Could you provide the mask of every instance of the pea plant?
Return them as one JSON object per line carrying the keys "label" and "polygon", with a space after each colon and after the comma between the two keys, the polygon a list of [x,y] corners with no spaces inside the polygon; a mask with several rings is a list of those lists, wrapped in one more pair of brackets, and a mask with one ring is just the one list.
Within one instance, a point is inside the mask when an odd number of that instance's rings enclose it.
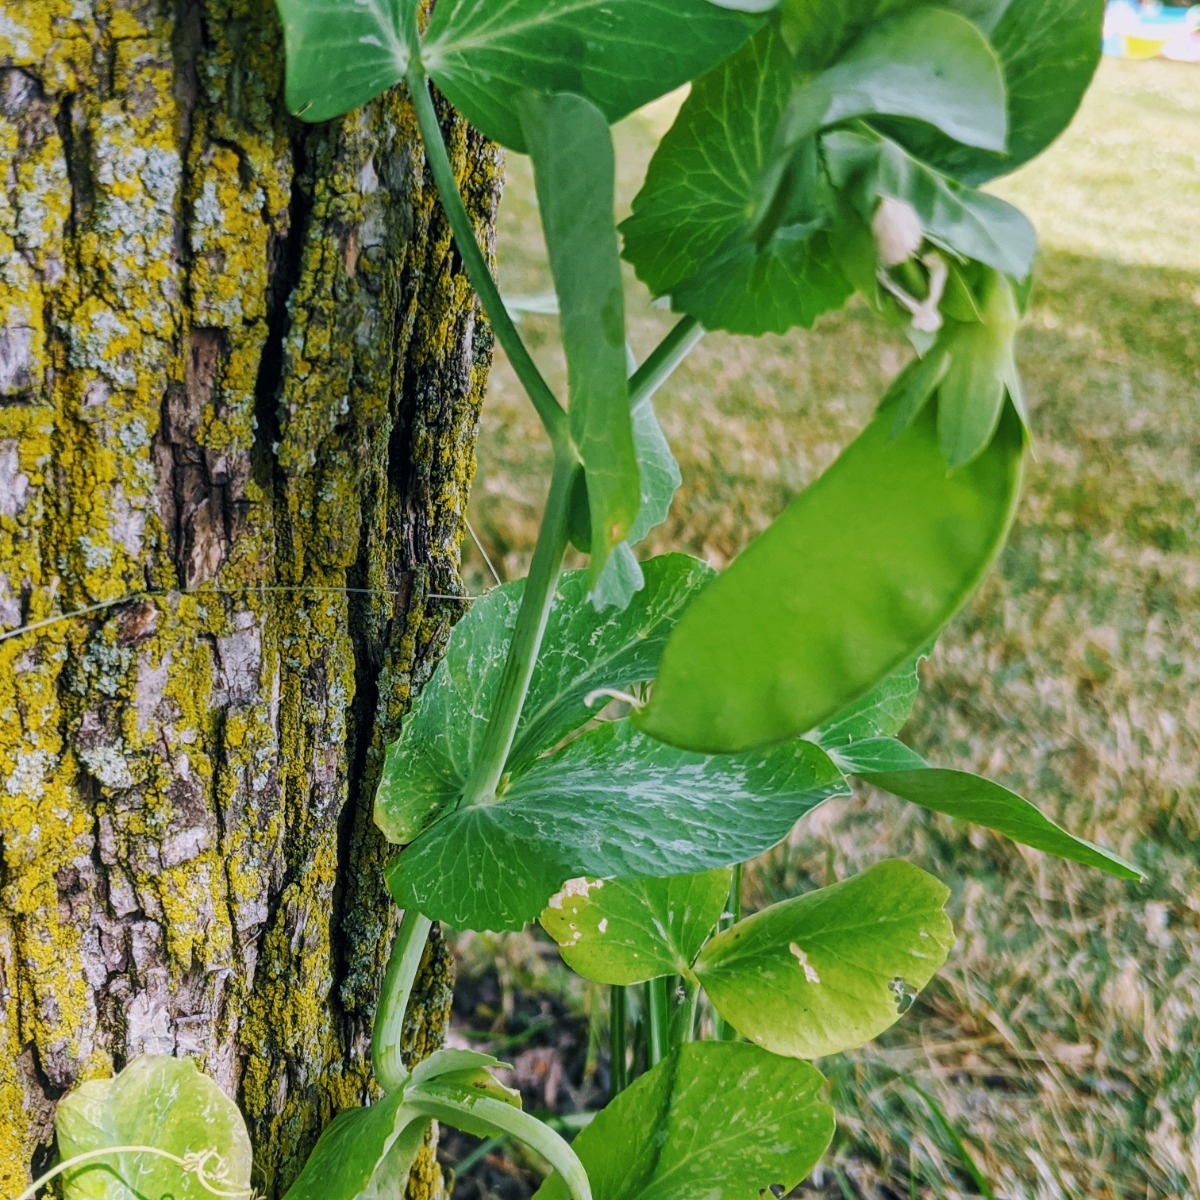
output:
{"label": "pea plant", "polygon": [[[1126,861],[1066,831],[1006,787],[931,764],[896,738],[916,702],[918,661],[989,569],[1013,520],[1030,433],[1013,346],[1028,295],[1037,239],[1024,215],[979,186],[1038,155],[1070,121],[1098,61],[1103,0],[579,0],[439,0],[427,20],[419,0],[277,0],[287,39],[287,107],[304,121],[328,121],[403,80],[456,245],[493,328],[544,426],[555,460],[529,577],[491,590],[461,619],[444,658],[388,751],[376,802],[376,823],[399,848],[386,879],[402,915],[378,1008],[372,1051],[381,1100],[340,1114],[324,1133],[288,1197],[348,1200],[399,1193],[430,1119],[523,1140],[553,1167],[538,1200],[670,1200],[701,1195],[750,1200],[805,1179],[829,1144],[835,1121],[815,1059],[863,1045],[893,1024],[946,960],[954,941],[942,882],[898,859],[742,918],[740,870],[856,777],[917,805],[1127,879],[1139,875]],[[915,352],[857,438],[722,574],[681,553],[639,560],[633,548],[665,517],[681,479],[651,399],[707,329],[752,335],[806,328],[856,295],[909,337]],[[431,924],[506,932],[539,920],[578,974],[611,987],[612,1100],[571,1143],[523,1111],[482,1054],[446,1049],[411,1067],[400,1052],[405,1010]],[[149,1058],[64,1100],[57,1122],[68,1196],[106,1196],[85,1166],[106,1154],[150,1195],[170,1171],[175,1196],[247,1195],[250,1152],[238,1114],[190,1065]],[[532,161],[569,375],[565,406],[545,382],[500,295],[459,193],[429,84],[486,135]],[[615,227],[612,122],[688,82],[691,90],[655,154],[629,219]],[[679,320],[645,362],[629,366],[620,254],[654,295],[668,299]],[[588,556],[585,569],[563,571],[570,544]]]}

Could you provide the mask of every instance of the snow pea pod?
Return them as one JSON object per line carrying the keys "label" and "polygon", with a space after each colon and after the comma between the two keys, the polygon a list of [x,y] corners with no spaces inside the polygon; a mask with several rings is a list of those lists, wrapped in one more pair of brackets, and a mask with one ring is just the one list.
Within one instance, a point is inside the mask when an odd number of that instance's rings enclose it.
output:
{"label": "snow pea pod", "polygon": [[936,404],[928,405],[910,425],[895,435],[892,403],[884,403],[858,438],[731,566],[696,595],[667,642],[650,702],[633,717],[643,732],[680,747],[712,753],[737,752],[803,734],[846,707],[928,643],[973,592],[1001,547],[1016,510],[1025,440],[1021,422],[1009,404],[987,449],[970,462],[951,471],[938,445]]}

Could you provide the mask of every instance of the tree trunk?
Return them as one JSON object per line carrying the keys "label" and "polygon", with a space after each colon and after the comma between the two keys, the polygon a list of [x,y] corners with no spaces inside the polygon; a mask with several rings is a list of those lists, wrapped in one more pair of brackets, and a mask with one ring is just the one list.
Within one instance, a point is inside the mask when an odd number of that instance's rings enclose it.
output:
{"label": "tree trunk", "polygon": [[[11,1194],[48,1161],[55,1100],[75,1084],[147,1052],[191,1055],[242,1103],[256,1145],[258,1187],[274,1196],[294,1177],[324,1121],[369,1095],[368,1034],[391,918],[379,871],[388,854],[369,819],[380,745],[431,668],[458,613],[458,563],[477,416],[491,345],[437,209],[406,99],[396,91],[339,122],[308,130],[283,112],[281,36],[271,0],[0,0],[0,932],[0,1192]],[[448,117],[452,151],[481,229],[489,230],[499,181],[497,154]],[[449,1004],[449,960],[435,938],[411,1035],[416,1053],[439,1043]],[[414,1178],[410,1196],[439,1196],[442,1184],[429,1157]]]}

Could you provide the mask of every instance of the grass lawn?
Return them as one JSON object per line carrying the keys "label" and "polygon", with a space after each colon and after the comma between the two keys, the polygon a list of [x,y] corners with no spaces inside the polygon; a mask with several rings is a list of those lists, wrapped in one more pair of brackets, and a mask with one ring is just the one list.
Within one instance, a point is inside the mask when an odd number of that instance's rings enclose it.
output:
{"label": "grass lawn", "polygon": [[[1106,62],[1075,127],[1051,152],[997,189],[1024,207],[1043,235],[1039,282],[1020,352],[1038,440],[1018,527],[998,568],[925,666],[925,695],[905,737],[940,764],[985,772],[1021,791],[1071,828],[1132,858],[1148,873],[1144,884],[1124,884],[873,794],[825,806],[750,877],[755,904],[834,881],[886,856],[906,856],[950,883],[959,942],[950,964],[901,1024],[868,1051],[822,1063],[840,1093],[841,1133],[822,1173],[799,1196],[933,1197],[1086,1198],[1200,1198],[1200,212],[1200,69],[1164,63]],[[670,521],[650,537],[650,549],[682,548],[724,564],[833,458],[864,421],[907,352],[858,306],[803,333],[744,341],[711,334],[661,394],[657,406],[685,475]],[[506,579],[524,573],[548,474],[541,433],[505,364],[499,363],[485,411],[471,521]],[[499,232],[501,282],[509,295],[549,288],[526,160],[513,158]],[[676,101],[664,101],[617,129],[622,203],[627,205]],[[629,279],[636,346],[644,353],[669,325]],[[526,317],[524,329],[553,382],[561,382],[549,317]],[[477,554],[469,563],[476,586],[486,583]]]}

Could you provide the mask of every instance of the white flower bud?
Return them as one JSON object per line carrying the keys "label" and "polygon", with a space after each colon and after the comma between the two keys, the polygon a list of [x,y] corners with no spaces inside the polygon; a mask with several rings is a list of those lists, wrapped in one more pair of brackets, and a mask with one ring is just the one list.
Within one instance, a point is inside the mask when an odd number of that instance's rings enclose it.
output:
{"label": "white flower bud", "polygon": [[897,266],[915,256],[922,244],[924,235],[919,216],[913,206],[905,201],[886,196],[881,198],[872,222],[872,231],[880,264],[886,269]]}

